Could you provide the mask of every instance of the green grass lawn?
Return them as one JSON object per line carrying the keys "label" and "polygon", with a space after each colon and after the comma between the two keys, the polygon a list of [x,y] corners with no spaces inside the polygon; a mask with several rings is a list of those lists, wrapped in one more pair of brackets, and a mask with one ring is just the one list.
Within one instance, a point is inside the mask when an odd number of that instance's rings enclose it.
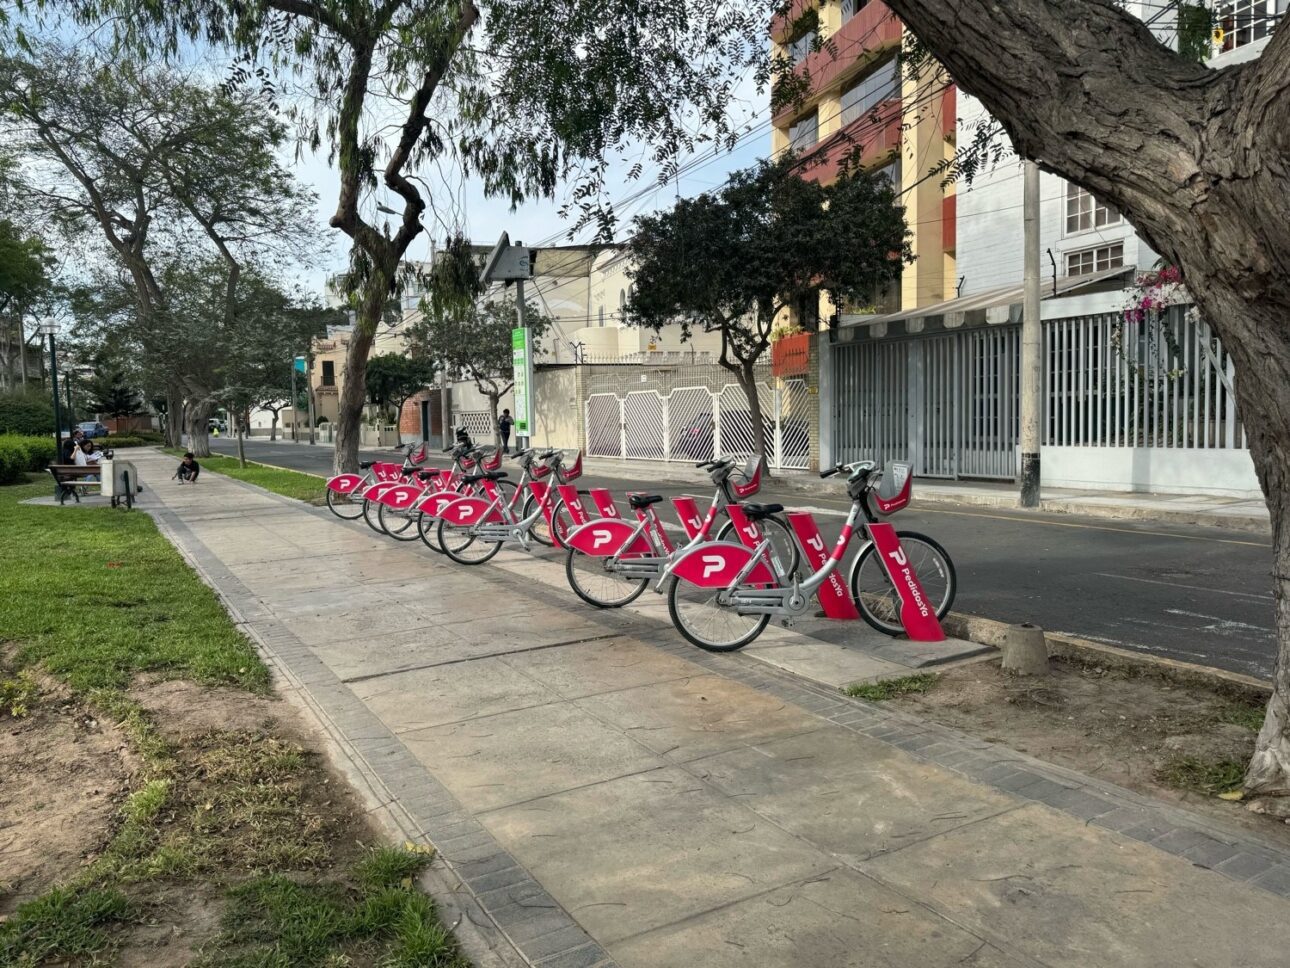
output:
{"label": "green grass lawn", "polygon": [[[198,460],[203,472],[212,471],[256,485],[278,494],[317,505],[324,503],[324,480],[318,476],[248,462],[247,467],[241,467],[236,457],[212,456]],[[182,451],[170,449],[166,452],[182,457]]]}
{"label": "green grass lawn", "polygon": [[[217,600],[145,514],[104,508],[65,508],[22,505],[21,501],[50,492],[44,481],[0,489],[0,728],[24,716],[41,726],[42,673],[64,681],[95,718],[120,726],[142,766],[101,850],[73,875],[21,906],[0,925],[0,966],[113,963],[113,952],[160,910],[170,910],[179,898],[203,897],[224,910],[218,934],[200,938],[200,964],[273,966],[367,964],[468,968],[428,898],[415,889],[412,876],[430,860],[427,851],[361,847],[371,840],[360,808],[339,792],[317,753],[278,731],[271,721],[256,731],[217,729],[194,735],[164,733],[125,689],[139,673],[218,684],[260,695],[268,691],[268,670]],[[307,481],[314,496],[320,488],[317,477],[280,472]]]}

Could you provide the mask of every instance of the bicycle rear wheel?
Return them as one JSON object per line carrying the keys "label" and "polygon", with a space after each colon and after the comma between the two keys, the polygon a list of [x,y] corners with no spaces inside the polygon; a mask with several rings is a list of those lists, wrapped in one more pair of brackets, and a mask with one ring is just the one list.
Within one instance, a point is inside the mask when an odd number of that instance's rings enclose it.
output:
{"label": "bicycle rear wheel", "polygon": [[378,522],[385,534],[398,541],[415,541],[418,536],[417,519],[418,513],[414,508],[396,509],[382,503],[377,512]]}
{"label": "bicycle rear wheel", "polygon": [[483,564],[492,558],[501,550],[502,541],[485,541],[479,538],[473,533],[475,525],[456,525],[439,518],[437,529],[437,540],[440,547],[447,556],[460,564],[473,565]]}
{"label": "bicycle rear wheel", "polygon": [[[851,591],[862,616],[874,628],[889,635],[902,635],[905,630],[900,618],[902,600],[890,580],[874,545],[870,543],[856,557],[850,576]],[[934,604],[937,618],[941,619],[949,612],[956,594],[957,582],[955,569],[949,555],[934,539],[916,532],[900,531],[897,535],[913,573],[917,577],[929,604]]]}
{"label": "bicycle rear wheel", "polygon": [[675,627],[691,643],[707,651],[716,652],[732,652],[742,648],[757,638],[769,623],[769,614],[741,615],[733,608],[717,603],[719,589],[701,588],[673,577],[670,583],[667,595],[669,613]]}
{"label": "bicycle rear wheel", "polygon": [[325,497],[327,506],[337,517],[347,520],[355,520],[363,514],[363,502],[361,496],[356,492],[340,493],[327,488]]}
{"label": "bicycle rear wheel", "polygon": [[581,599],[594,607],[603,608],[616,608],[625,606],[638,598],[648,585],[648,579],[627,577],[610,570],[607,566],[610,558],[590,556],[574,548],[568,548],[566,560],[566,574],[570,587]]}
{"label": "bicycle rear wheel", "polygon": [[372,530],[381,535],[385,535],[385,530],[381,527],[378,517],[379,510],[381,506],[378,502],[371,500],[363,499],[362,516],[365,522]]}

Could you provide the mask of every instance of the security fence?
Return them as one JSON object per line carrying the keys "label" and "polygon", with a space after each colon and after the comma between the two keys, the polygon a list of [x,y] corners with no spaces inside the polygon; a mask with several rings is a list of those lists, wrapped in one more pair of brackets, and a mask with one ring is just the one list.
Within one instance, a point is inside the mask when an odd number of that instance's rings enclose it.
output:
{"label": "security fence", "polygon": [[[693,462],[718,458],[745,459],[754,452],[754,424],[747,398],[741,386],[731,381],[729,372],[717,367],[691,366],[674,368],[615,368],[615,373],[590,368],[585,417],[588,455],[631,459]],[[775,468],[805,469],[810,463],[810,408],[814,402],[803,379],[772,381],[766,367],[757,385],[768,454],[768,463]]]}

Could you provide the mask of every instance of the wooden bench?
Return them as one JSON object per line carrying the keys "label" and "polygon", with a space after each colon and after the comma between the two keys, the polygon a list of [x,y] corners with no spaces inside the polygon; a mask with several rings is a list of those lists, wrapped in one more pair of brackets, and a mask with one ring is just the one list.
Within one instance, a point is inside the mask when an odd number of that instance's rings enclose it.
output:
{"label": "wooden bench", "polygon": [[[53,478],[56,486],[56,495],[61,506],[70,494],[78,504],[80,501],[80,490],[101,490],[101,482],[102,468],[96,464],[80,466],[72,464],[50,464],[47,469]],[[86,480],[93,476],[95,480]]]}

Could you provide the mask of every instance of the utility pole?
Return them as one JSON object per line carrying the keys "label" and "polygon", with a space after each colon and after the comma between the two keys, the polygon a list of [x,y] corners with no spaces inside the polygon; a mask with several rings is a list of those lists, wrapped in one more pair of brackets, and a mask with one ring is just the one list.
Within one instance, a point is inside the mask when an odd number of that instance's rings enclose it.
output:
{"label": "utility pole", "polygon": [[452,447],[454,442],[453,428],[451,426],[450,388],[448,371],[445,367],[441,373],[440,403],[441,417],[442,447],[447,448]]}
{"label": "utility pole", "polygon": [[291,366],[291,398],[292,420],[292,436],[293,442],[299,443],[298,427],[299,405],[296,383],[296,364],[294,356]]}
{"label": "utility pole", "polygon": [[57,378],[56,349],[55,341],[56,325],[52,320],[46,320],[39,324],[39,332],[49,337],[50,365],[50,377],[52,388],[53,413],[55,427],[56,461],[62,461],[61,417]]}
{"label": "utility pole", "polygon": [[315,428],[316,422],[314,386],[312,380],[312,371],[313,355],[311,350],[307,355],[306,383],[308,407],[309,433],[309,443],[313,446],[316,442],[316,433]]}
{"label": "utility pole", "polygon": [[1020,507],[1037,508],[1040,502],[1040,416],[1042,409],[1042,333],[1040,287],[1040,173],[1036,162],[1027,160],[1024,165],[1023,210],[1024,234],[1024,290],[1021,353],[1021,447]]}

